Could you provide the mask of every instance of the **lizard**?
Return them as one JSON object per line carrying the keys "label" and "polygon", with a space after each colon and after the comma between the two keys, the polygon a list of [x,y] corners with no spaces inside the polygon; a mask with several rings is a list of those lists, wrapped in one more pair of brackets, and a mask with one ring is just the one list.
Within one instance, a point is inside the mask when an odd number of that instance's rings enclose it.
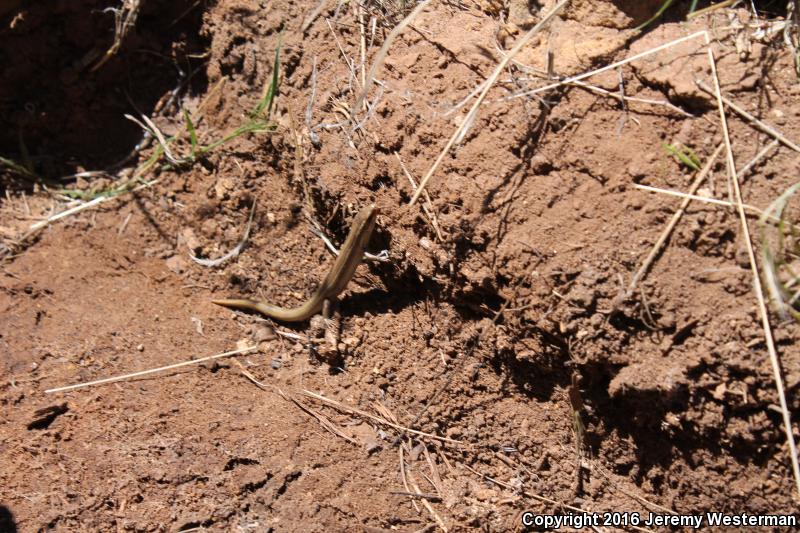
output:
{"label": "lizard", "polygon": [[316,314],[325,306],[326,302],[331,302],[345,289],[362,260],[364,251],[374,229],[376,220],[379,210],[376,205],[370,204],[359,211],[353,222],[349,233],[331,269],[313,294],[300,306],[293,308],[286,308],[262,302],[246,299],[214,299],[212,303],[232,309],[255,311],[273,319],[284,322],[300,322],[308,319]]}

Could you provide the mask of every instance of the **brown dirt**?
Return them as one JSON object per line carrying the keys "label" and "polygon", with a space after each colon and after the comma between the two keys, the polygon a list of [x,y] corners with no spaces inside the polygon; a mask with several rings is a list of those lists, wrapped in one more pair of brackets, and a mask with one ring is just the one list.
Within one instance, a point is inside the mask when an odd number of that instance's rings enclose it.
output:
{"label": "brown dirt", "polygon": [[[320,531],[519,530],[521,511],[561,512],[535,495],[592,511],[650,511],[657,504],[679,512],[788,513],[797,509],[786,442],[737,214],[728,209],[693,203],[638,292],[619,306],[619,297],[677,207],[677,199],[636,190],[635,183],[685,190],[694,174],[665,154],[662,143],[685,143],[705,162],[722,138],[714,104],[686,81],[708,68],[697,45],[622,68],[626,95],[671,101],[698,116],[692,120],[662,106],[618,102],[572,87],[535,98],[503,99],[525,87],[542,85],[520,66],[502,75],[461,146],[447,157],[428,187],[442,232],[441,241],[419,206],[407,207],[412,190],[396,155],[417,179],[425,173],[469,108],[446,116],[499,62],[497,17],[510,16],[527,29],[518,4],[433,4],[394,43],[371,96],[381,98],[362,131],[314,126],[342,122],[358,87],[342,54],[360,70],[359,16],[355,4],[328,5],[303,34],[300,27],[317,2],[222,0],[214,5],[148,1],[135,31],[118,56],[92,74],[79,62],[111,44],[109,2],[59,3],[58,11],[27,4],[5,16],[0,36],[2,72],[0,154],[21,159],[20,134],[38,171],[48,177],[113,163],[126,155],[141,136],[121,115],[135,112],[125,93],[169,135],[183,130],[179,110],[163,103],[177,86],[182,107],[203,113],[196,129],[211,140],[242,124],[271,74],[274,51],[282,39],[280,95],[276,103],[276,134],[242,136],[188,169],[154,171],[160,182],[49,226],[4,264],[0,280],[0,409],[0,526],[11,530],[171,531],[195,528],[244,531]],[[246,294],[292,306],[300,302],[330,267],[330,257],[301,214],[307,208],[340,243],[352,213],[369,201],[383,210],[370,249],[388,249],[391,261],[363,266],[342,299],[342,359],[333,368],[296,340],[272,338],[259,317],[236,314],[210,304],[211,298]],[[575,1],[546,37],[532,43],[518,59],[535,66],[551,46],[558,74],[578,73],[708,27],[722,28],[747,11],[727,11],[688,24],[664,23],[642,36],[629,30],[653,12],[640,2]],[[797,141],[800,137],[800,91],[790,55],[778,38],[739,55],[731,30],[715,30],[722,88],[735,100]],[[782,147],[757,166],[742,186],[746,202],[763,208],[796,179],[800,156]],[[258,343],[259,352],[131,381],[47,395],[47,388],[122,374],[231,350],[240,339]],[[50,210],[52,198],[8,178],[0,221],[5,239]],[[800,354],[797,325],[774,320],[791,411],[800,418]],[[376,415],[389,412],[401,425],[460,441],[458,446],[407,436],[400,447],[395,429],[353,413],[340,412],[301,394],[303,388]],[[729,123],[738,166],[743,166],[770,140],[733,116]],[[368,61],[399,17],[370,2],[364,13]],[[258,205],[249,243],[240,256],[216,269],[194,264],[187,254],[217,258],[238,243],[253,200]],[[399,453],[421,492],[438,494],[428,508],[402,494]],[[703,188],[714,197],[728,197],[722,158]],[[620,75],[614,71],[588,80],[616,93]],[[572,405],[580,404],[585,433],[578,445]],[[185,84],[170,62],[188,73],[202,65]],[[241,365],[266,387],[264,391],[243,376]],[[316,59],[316,95],[307,118]],[[288,328],[304,335],[308,323]]]}

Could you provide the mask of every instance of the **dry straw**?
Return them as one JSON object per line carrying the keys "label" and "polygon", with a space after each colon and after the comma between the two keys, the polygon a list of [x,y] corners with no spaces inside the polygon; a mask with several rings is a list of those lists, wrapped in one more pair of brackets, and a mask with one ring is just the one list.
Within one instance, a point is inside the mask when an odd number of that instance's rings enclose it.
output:
{"label": "dry straw", "polygon": [[[717,101],[726,152],[727,167],[735,197],[735,202],[739,215],[750,264],[760,317],[778,395],[796,488],[800,496],[800,466],[792,430],[791,416],[787,404],[779,357],[776,349],[762,288],[761,280],[749,230],[737,172],[735,166],[725,112],[725,103],[757,127],[792,149],[797,150],[797,145],[787,139],[773,128],[769,127],[722,96],[709,32],[704,30],[683,37],[595,70],[561,80],[542,87],[519,93],[515,97],[529,96],[574,83],[606,71],[611,70],[687,41],[702,38],[706,48],[713,80],[713,95]],[[456,130],[417,188],[409,204],[413,205],[421,195],[432,175],[437,170],[445,156],[457,141],[463,138],[464,134],[475,117],[477,110],[500,73],[524,44],[548,22],[551,17],[567,4],[569,0],[564,0],[558,4],[530,31],[519,42],[501,62],[484,85],[479,97],[461,125]]]}
{"label": "dry straw", "polygon": [[464,137],[469,127],[473,123],[479,108],[497,79],[508,64],[519,51],[538,33],[568,4],[570,0],[562,0],[535,25],[529,32],[525,34],[501,61],[483,85],[483,89],[477,99],[459,127],[455,131],[448,142],[431,167],[422,179],[409,203],[411,207],[418,199],[428,182],[452,147]]}
{"label": "dry straw", "polygon": [[753,286],[756,296],[761,321],[780,404],[795,482],[798,495],[800,495],[800,464],[798,460],[797,449],[793,434],[791,417],[787,403],[783,382],[780,362],[774,341],[767,308],[763,294],[761,280],[749,230],[738,176],[735,165],[725,111],[715,61],[708,34],[706,34],[706,45],[714,84],[713,89],[717,102],[724,139],[726,147],[728,169],[734,189],[737,206],[753,278]]}
{"label": "dry straw", "polygon": [[205,362],[235,355],[255,350],[256,345],[236,350],[174,364],[113,377],[86,382],[45,390],[44,393],[51,393],[62,392],[87,387],[121,381],[187,366],[194,365]]}

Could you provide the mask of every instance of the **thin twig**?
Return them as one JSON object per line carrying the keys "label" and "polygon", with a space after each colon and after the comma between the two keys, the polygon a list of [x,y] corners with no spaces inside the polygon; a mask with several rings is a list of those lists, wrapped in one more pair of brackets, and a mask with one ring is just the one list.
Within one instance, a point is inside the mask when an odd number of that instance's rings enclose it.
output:
{"label": "thin twig", "polygon": [[749,162],[741,169],[738,171],[738,175],[743,178],[747,175],[752,168],[754,166],[764,157],[770,152],[774,149],[780,145],[780,140],[775,139],[767,145],[763,147],[761,151]]}
{"label": "thin twig", "polygon": [[[754,291],[755,291],[764,334],[780,404],[793,472],[798,495],[800,495],[800,463],[798,459],[797,449],[793,434],[791,418],[784,389],[780,362],[775,346],[766,304],[764,299],[760,276],[743,205],[741,190],[733,156],[727,122],[714,56],[710,46],[710,40],[706,40],[712,76],[714,83],[714,93],[717,100],[723,134],[727,148],[727,155],[728,169],[733,183],[742,229],[752,273]],[[786,143],[785,136],[782,142]],[[733,109],[733,105],[727,104]],[[762,127],[767,125],[760,123]]]}
{"label": "thin twig", "polygon": [[[366,71],[365,67],[366,61],[366,39],[364,21],[364,9],[361,4],[357,4],[356,8],[358,12],[360,43],[360,63],[361,85],[362,87],[366,87]],[[365,111],[367,107],[365,104]]]}
{"label": "thin twig", "polygon": [[309,408],[304,405],[295,398],[287,395],[281,390],[281,389],[276,388],[277,392],[285,399],[293,403],[304,412],[318,421],[322,427],[334,435],[339,437],[355,445],[360,445],[358,441],[342,432],[337,426],[326,417],[320,413]]}
{"label": "thin twig", "polygon": [[[730,100],[720,94],[718,98],[739,115],[751,122],[756,128],[772,137],[793,150],[800,152],[800,147],[771,126],[760,120]],[[709,94],[716,96],[714,90],[701,80],[695,80],[695,82],[700,89]]]}
{"label": "thin twig", "polygon": [[[515,486],[481,473],[474,468],[462,462],[463,467],[477,475],[482,479],[501,487],[523,495],[525,497],[534,499],[554,506],[558,508],[564,508],[579,513],[586,513],[587,510],[555,500],[533,493],[524,490],[520,490]],[[652,531],[647,529],[630,526],[634,529],[652,533]]]}
{"label": "thin twig", "polygon": [[[674,196],[686,199],[729,207],[736,207],[737,203],[719,199],[701,196],[694,194],[689,194],[679,191],[638,184],[634,188],[646,191]],[[762,215],[764,211],[754,206],[744,203],[743,207],[747,210],[758,216]],[[770,216],[766,218],[780,223],[779,217]]]}
{"label": "thin twig", "polygon": [[347,55],[343,48],[335,31],[329,19],[325,19],[329,29],[333,36],[339,50],[350,72],[350,76],[349,83],[352,90],[352,83],[354,79],[357,81],[354,64]]}
{"label": "thin twig", "polygon": [[170,365],[146,370],[113,377],[107,378],[50,389],[43,391],[49,393],[61,392],[75,389],[120,381],[151,374],[197,364],[238,354],[257,349],[257,345],[232,351]]}
{"label": "thin twig", "polygon": [[439,502],[442,500],[441,496],[435,494],[419,493],[408,491],[390,491],[389,493],[393,495],[406,496],[413,498],[431,500],[429,501]]}
{"label": "thin twig", "polygon": [[[425,202],[423,205],[423,209],[428,217],[439,241],[443,242],[443,237],[438,222],[438,220],[430,197],[426,189],[424,192],[425,198]],[[395,151],[395,155],[400,163],[402,169],[410,183],[413,191],[418,187],[413,177],[407,169],[399,155],[399,153]]]}
{"label": "thin twig", "polygon": [[630,492],[623,488],[620,483],[617,483],[610,473],[606,471],[604,467],[597,461],[592,461],[592,470],[598,472],[618,490],[624,494],[638,501],[644,505],[654,508],[657,510],[667,514],[675,515],[679,515],[679,513],[673,510],[646,499]]}
{"label": "thin twig", "polygon": [[251,209],[250,215],[241,240],[234,248],[222,256],[216,259],[211,259],[199,258],[195,256],[190,252],[189,256],[191,260],[200,265],[208,267],[215,267],[220,265],[228,260],[236,257],[241,253],[249,238],[252,223],[255,211],[256,203],[254,199]]}
{"label": "thin twig", "polygon": [[266,384],[265,384],[260,381],[242,365],[243,364],[236,359],[233,359],[234,364],[236,364],[239,368],[241,373],[248,379],[258,387],[263,390],[268,391],[269,389]]}
{"label": "thin twig", "polygon": [[440,475],[431,455],[428,450],[427,446],[423,446],[423,451],[431,473],[431,477],[430,481],[432,485],[436,491],[438,496],[441,497],[442,493],[442,481]]}
{"label": "thin twig", "polygon": [[[660,252],[664,244],[669,237],[691,201],[691,197],[685,197],[681,205],[665,228],[657,242],[654,245],[647,257],[632,279],[625,294],[625,299],[629,299],[635,290],[638,283],[648,272],[653,262]],[[689,189],[689,195],[693,195],[697,190],[710,171],[719,155],[724,148],[724,144],[720,144],[708,160],[705,165],[692,184]]]}
{"label": "thin twig", "polygon": [[301,33],[305,33],[306,31],[321,12],[324,8],[328,0],[321,0],[314,10],[310,13],[301,26],[300,31]]}
{"label": "thin twig", "polygon": [[581,74],[566,78],[539,88],[524,91],[508,97],[508,99],[524,97],[544,92],[588,78],[606,71],[611,70],[679,44],[700,37],[708,38],[707,31],[703,30],[687,36],[677,39],[654,48],[594,70]]}
{"label": "thin twig", "polygon": [[118,236],[121,236],[125,231],[132,217],[133,213],[128,213],[128,214],[119,227],[117,232]]}
{"label": "thin twig", "polygon": [[310,397],[318,400],[340,410],[356,414],[384,425],[387,425],[400,431],[427,438],[449,443],[458,446],[469,446],[468,444],[452,439],[408,428],[394,423],[382,418],[353,407],[347,406],[343,404],[307,390],[303,390],[302,393]]}
{"label": "thin twig", "polygon": [[[688,118],[696,118],[696,117],[677,106],[665,100],[658,100],[628,96],[622,93],[622,91],[615,93],[585,82],[579,81],[575,81],[568,84],[580,88],[616,99],[624,103],[628,101],[641,103],[651,105],[664,106]],[[545,77],[549,80],[553,77],[543,73],[536,68],[512,59],[512,63],[524,72],[533,74],[539,78]],[[458,106],[446,112],[443,116],[447,116],[466,103],[474,94],[470,94],[465,100],[458,104]],[[517,98],[517,94],[499,99],[502,101]],[[498,47],[498,52],[503,55],[506,53]],[[528,81],[532,78],[528,78],[520,81]],[[480,85],[474,92],[480,91]]]}
{"label": "thin twig", "polygon": [[534,27],[525,34],[500,62],[486,81],[482,91],[460,125],[455,131],[444,148],[420,182],[408,205],[412,207],[418,199],[430,179],[454,144],[464,138],[467,130],[476,117],[478,109],[497,79],[510,61],[536,34],[540,32],[559,11],[568,4],[570,0],[562,0],[553,7]]}
{"label": "thin twig", "polygon": [[[411,488],[408,483],[405,466],[404,453],[404,445],[401,444],[398,448],[399,452],[400,469],[401,477],[404,487],[406,491],[411,492]],[[416,501],[416,500],[412,500],[412,505],[419,514],[420,509]]]}
{"label": "thin twig", "polygon": [[685,111],[679,107],[665,100],[658,100],[633,97],[609,91],[582,81],[576,81],[569,84],[575,86],[625,102],[626,101],[642,103],[652,105],[664,106],[688,118],[697,118],[693,115]]}
{"label": "thin twig", "polygon": [[425,0],[416,6],[414,10],[407,16],[390,32],[374,59],[366,78],[366,81],[360,93],[354,102],[350,110],[350,116],[355,117],[364,100],[367,96],[374,82],[375,77],[379,68],[381,67],[390,47],[397,36],[430,4],[431,0]]}
{"label": "thin twig", "polygon": [[[438,514],[431,505],[427,499],[422,499],[422,503],[432,517],[437,523],[442,530],[446,533],[449,531],[441,517]],[[416,482],[413,477],[413,476],[409,470],[408,475],[409,481],[412,487],[416,493],[421,493],[421,490]]]}

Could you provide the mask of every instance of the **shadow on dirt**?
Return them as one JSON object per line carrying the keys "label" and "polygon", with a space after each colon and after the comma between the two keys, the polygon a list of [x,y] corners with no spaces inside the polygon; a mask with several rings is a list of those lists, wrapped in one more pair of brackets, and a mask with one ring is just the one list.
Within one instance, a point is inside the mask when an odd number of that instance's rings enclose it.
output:
{"label": "shadow on dirt", "polygon": [[129,32],[116,55],[94,70],[114,40],[115,4],[98,0],[78,3],[26,3],[4,15],[0,35],[0,63],[6,66],[0,73],[0,155],[28,168],[40,177],[53,178],[85,170],[105,169],[124,160],[142,138],[141,128],[123,117],[124,113],[151,116],[160,112],[175,113],[177,97],[169,99],[171,95],[187,91],[203,93],[206,83],[203,65],[191,56],[204,50],[208,45],[199,35],[203,11],[201,5],[187,0],[172,2],[158,1],[142,3],[135,25]]}
{"label": "shadow on dirt", "polygon": [[[665,0],[612,0],[616,7],[634,20],[634,27],[645,22],[655,15],[665,4]],[[770,17],[786,17],[787,2],[780,0],[761,0],[752,2],[758,11],[760,16]],[[664,22],[679,22],[685,20],[691,5],[690,0],[678,0],[669,5],[660,19]],[[695,7],[695,10],[701,10],[718,3],[717,0],[700,0]]]}
{"label": "shadow on dirt", "polygon": [[[632,439],[637,463],[616,464],[617,473],[627,476],[634,465],[638,470],[637,477],[641,482],[652,468],[668,470],[677,457],[693,468],[715,457],[729,455],[741,464],[752,464],[763,468],[783,444],[779,413],[768,413],[773,423],[767,431],[738,433],[732,436],[725,426],[746,422],[765,412],[765,406],[754,403],[741,407],[733,407],[722,404],[712,396],[710,391],[682,386],[667,394],[659,390],[630,389],[614,397],[609,396],[608,387],[617,371],[605,365],[591,364],[583,367],[581,372],[584,377],[584,398],[592,408],[590,429],[586,431],[586,442],[593,455],[601,454],[603,441],[613,434],[622,439]],[[722,421],[717,426],[704,421],[703,416],[719,408]]]}
{"label": "shadow on dirt", "polygon": [[0,505],[0,531],[7,533],[15,533],[18,531],[14,517],[11,511],[4,505]]}

